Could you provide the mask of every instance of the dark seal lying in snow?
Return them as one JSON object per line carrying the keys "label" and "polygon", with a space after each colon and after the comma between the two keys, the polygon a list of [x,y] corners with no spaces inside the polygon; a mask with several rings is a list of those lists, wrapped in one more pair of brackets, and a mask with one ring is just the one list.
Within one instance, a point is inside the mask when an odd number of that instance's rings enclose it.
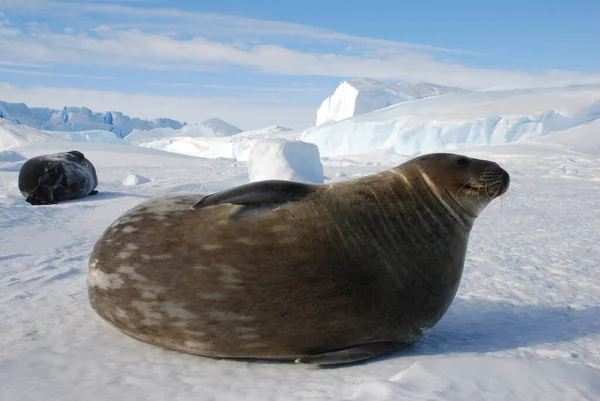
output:
{"label": "dark seal lying in snow", "polygon": [[135,339],[179,351],[213,357],[280,359],[319,365],[355,362],[393,352],[420,340],[444,315],[455,296],[462,274],[469,234],[478,214],[494,199],[504,194],[509,185],[509,174],[494,162],[450,154],[423,155],[389,170],[355,180],[320,185],[276,180],[250,183],[207,196],[195,195],[168,195],[143,202],[117,219],[96,242],[90,257],[88,280],[89,300],[94,310],[111,325]]}
{"label": "dark seal lying in snow", "polygon": [[18,182],[19,190],[29,203],[33,205],[55,204],[62,201],[80,198],[98,193],[95,189],[98,183],[96,171],[92,163],[81,152],[74,150],[73,151],[37,156],[30,159],[23,164],[19,173]]}

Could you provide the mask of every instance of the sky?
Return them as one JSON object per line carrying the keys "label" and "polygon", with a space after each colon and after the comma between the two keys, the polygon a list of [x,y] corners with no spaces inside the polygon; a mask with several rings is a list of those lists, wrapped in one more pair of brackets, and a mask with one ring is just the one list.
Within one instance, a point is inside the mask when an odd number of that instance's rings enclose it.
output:
{"label": "sky", "polygon": [[276,1],[118,0],[87,1],[59,0],[0,0],[0,100],[25,103],[33,107],[85,106],[99,112],[115,110],[140,118],[167,117],[194,124],[216,116],[247,131],[277,124],[302,130],[315,124],[317,107],[345,78],[364,77],[390,82],[415,83],[426,82],[475,90],[598,83],[600,79],[600,3],[596,0],[538,0],[493,2],[477,0],[347,1],[331,0]]}

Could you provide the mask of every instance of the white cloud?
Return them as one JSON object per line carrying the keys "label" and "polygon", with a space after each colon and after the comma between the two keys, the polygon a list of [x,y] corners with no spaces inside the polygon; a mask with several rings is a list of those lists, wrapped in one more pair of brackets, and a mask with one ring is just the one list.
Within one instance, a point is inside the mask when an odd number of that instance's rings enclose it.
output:
{"label": "white cloud", "polygon": [[48,0],[0,0],[0,6],[29,14],[43,14],[46,18],[61,19],[65,22],[74,23],[78,20],[84,22],[89,26],[91,21],[95,24],[99,19],[108,27],[116,29],[142,29],[148,31],[170,31],[185,35],[227,38],[233,39],[243,35],[247,38],[265,38],[282,40],[292,38],[299,40],[338,43],[343,43],[376,48],[387,47],[397,49],[416,49],[428,51],[464,54],[476,54],[462,49],[452,49],[421,44],[386,40],[349,35],[325,29],[294,23],[249,18],[231,15],[193,12],[188,10],[179,10],[171,8],[143,8],[118,4],[107,4],[107,2],[79,2],[76,7],[71,3]]}
{"label": "white cloud", "polygon": [[[97,76],[92,75],[78,74],[60,73],[43,71],[27,70],[21,70],[4,68],[0,68],[0,72],[15,74],[26,75],[48,76],[67,77],[75,78],[92,79],[100,79],[109,80],[114,79],[113,77]],[[0,65],[5,64],[4,62],[0,61]],[[15,64],[18,66],[22,66],[24,65]],[[8,63],[8,65],[16,65],[12,64]]]}
{"label": "white cloud", "polygon": [[250,72],[294,76],[322,76],[345,77],[364,76],[380,79],[427,82],[473,89],[496,87],[525,87],[600,82],[600,74],[586,74],[569,71],[547,71],[536,75],[521,71],[469,67],[446,61],[438,61],[433,55],[414,51],[387,52],[385,56],[379,55],[348,55],[340,53],[305,52],[273,44],[230,43],[198,37],[182,39],[136,30],[121,31],[105,28],[94,33],[81,34],[55,33],[37,26],[34,30],[9,40],[0,38],[0,54],[15,62],[46,63],[95,66],[121,66],[159,70],[222,71],[240,67]]}
{"label": "white cloud", "polygon": [[128,94],[117,91],[105,91],[51,87],[18,87],[5,82],[0,82],[0,92],[4,101],[25,103],[31,107],[47,107],[60,109],[65,106],[84,106],[99,112],[110,110],[120,111],[132,116],[143,118],[167,117],[190,123],[199,122],[214,117],[218,117],[243,129],[256,129],[275,124],[286,125],[298,129],[306,128],[313,125],[316,109],[260,102],[255,99],[248,101],[248,99],[194,98],[141,94]]}
{"label": "white cloud", "polygon": [[24,63],[15,62],[0,60],[0,65],[9,66],[14,66],[32,68],[45,68],[49,66],[47,65],[38,64]]}
{"label": "white cloud", "polygon": [[238,86],[234,85],[208,84],[181,82],[146,82],[145,85],[171,87],[184,87],[188,88],[193,87],[219,89],[241,91],[270,92],[297,92],[301,93],[314,92],[324,92],[324,88],[305,86],[246,86],[242,85]]}

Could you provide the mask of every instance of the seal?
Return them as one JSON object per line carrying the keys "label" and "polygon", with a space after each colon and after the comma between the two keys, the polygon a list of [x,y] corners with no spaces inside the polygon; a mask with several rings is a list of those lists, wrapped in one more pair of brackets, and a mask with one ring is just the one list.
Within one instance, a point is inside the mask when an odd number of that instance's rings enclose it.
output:
{"label": "seal", "polygon": [[18,186],[21,193],[31,205],[39,205],[56,204],[62,201],[76,199],[99,193],[95,189],[98,183],[97,174],[94,166],[80,151],[75,150],[71,151],[37,156],[26,161],[20,169],[18,180]]}
{"label": "seal", "polygon": [[329,365],[355,362],[387,354],[416,343],[445,314],[459,287],[470,231],[479,213],[494,199],[504,194],[509,185],[509,174],[494,162],[445,153],[423,155],[383,172],[353,180],[329,184],[312,184],[275,180],[250,183],[210,195],[189,194],[160,196],[144,202],[123,214],[107,228],[94,245],[89,259],[88,286],[89,302],[98,315],[121,332],[136,339],[173,350],[210,357],[294,360],[298,363]]}

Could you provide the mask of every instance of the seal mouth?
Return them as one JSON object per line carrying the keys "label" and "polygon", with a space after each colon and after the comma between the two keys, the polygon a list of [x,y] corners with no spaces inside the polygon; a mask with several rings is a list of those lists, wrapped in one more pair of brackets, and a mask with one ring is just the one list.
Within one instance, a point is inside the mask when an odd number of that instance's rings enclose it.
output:
{"label": "seal mouth", "polygon": [[508,173],[506,171],[502,170],[500,179],[490,184],[491,188],[492,189],[494,198],[496,198],[502,195],[508,190],[510,183],[510,177]]}
{"label": "seal mouth", "polygon": [[484,195],[489,198],[492,199],[496,198],[504,194],[508,189],[510,181],[510,175],[505,171],[503,170],[490,179],[486,177],[488,179],[482,179],[465,183],[462,188],[466,193],[479,196]]}

